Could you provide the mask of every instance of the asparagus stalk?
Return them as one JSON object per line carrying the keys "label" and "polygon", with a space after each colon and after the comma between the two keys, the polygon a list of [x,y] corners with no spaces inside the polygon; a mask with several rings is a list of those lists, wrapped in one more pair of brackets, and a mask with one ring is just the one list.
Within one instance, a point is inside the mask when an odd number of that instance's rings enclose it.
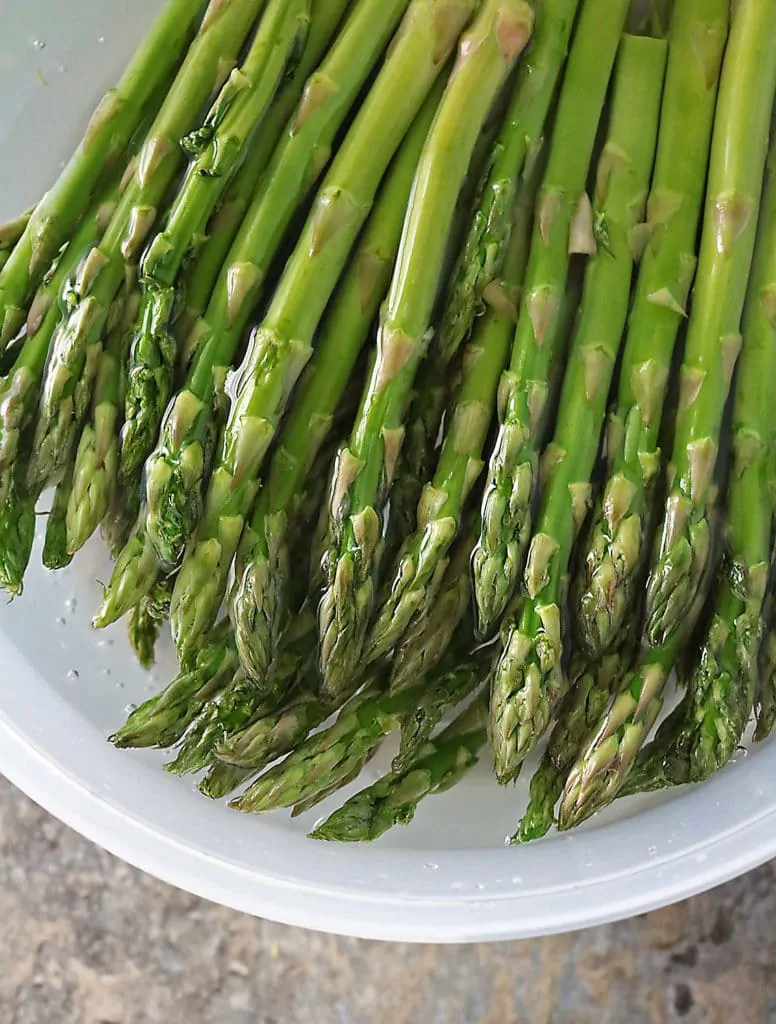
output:
{"label": "asparagus stalk", "polygon": [[453,550],[446,572],[427,615],[414,619],[393,652],[391,667],[391,690],[397,691],[406,687],[437,666],[461,629],[470,635],[471,629],[468,615],[471,605],[471,593],[469,565],[473,543],[479,528],[478,520],[463,531]]}
{"label": "asparagus stalk", "polygon": [[776,601],[772,588],[766,599],[764,610],[764,635],[759,658],[760,690],[757,707],[757,726],[754,740],[761,742],[770,736],[776,723]]}
{"label": "asparagus stalk", "polygon": [[55,570],[67,567],[72,560],[72,555],[68,550],[66,520],[67,509],[72,493],[74,468],[71,462],[67,467],[62,479],[56,488],[47,521],[47,525],[42,556],[43,565],[48,569]]}
{"label": "asparagus stalk", "polygon": [[141,666],[149,671],[155,663],[155,649],[162,624],[167,620],[169,613],[169,604],[171,593],[171,582],[166,580],[155,586],[131,612],[128,622],[128,632],[131,645]]}
{"label": "asparagus stalk", "polygon": [[722,71],[709,170],[708,195],[696,284],[681,375],[681,395],[670,466],[670,485],[658,534],[657,555],[651,569],[647,592],[647,638],[652,645],[664,642],[681,623],[699,588],[711,552],[709,518],[716,490],[714,480],[722,419],[741,342],[741,319],[753,253],[776,82],[776,6],[763,0],[742,0],[733,10],[730,36]]}
{"label": "asparagus stalk", "polygon": [[384,509],[403,436],[402,425],[417,368],[422,359],[457,200],[479,133],[494,101],[531,34],[534,14],[523,0],[486,0],[473,24],[461,41],[458,58],[421,158],[393,281],[381,320],[377,357],[350,442],[338,459],[332,488],[331,509],[334,542],[327,556],[327,584],[320,606],[321,663],[324,691],[332,697],[346,684],[361,654],[374,599],[374,577]]}
{"label": "asparagus stalk", "polygon": [[487,741],[486,721],[487,713],[485,700],[478,700],[468,708],[435,739],[424,744],[404,771],[394,770],[352,797],[311,833],[310,838],[330,841],[353,842],[372,842],[396,825],[408,825],[413,819],[418,805],[425,797],[445,792],[457,785],[477,764]]}
{"label": "asparagus stalk", "polygon": [[554,808],[563,791],[564,784],[584,742],[607,708],[612,691],[629,667],[633,654],[633,644],[625,642],[593,663],[579,654],[571,668],[571,688],[558,712],[558,718],[541,761],[530,782],[530,801],[512,841],[518,843],[524,843],[543,837],[554,824]]}
{"label": "asparagus stalk", "polygon": [[444,64],[472,8],[473,0],[414,0],[387,59],[326,178],[261,326],[254,332],[244,362],[236,373],[229,416],[209,488],[204,521],[182,565],[173,597],[171,616],[174,637],[179,649],[185,649],[213,619],[223,597],[228,570],[238,544],[246,515],[255,500],[258,474],[290,392],[310,356],[312,339],[356,238],[369,213],[381,179]]}
{"label": "asparagus stalk", "polygon": [[546,453],[547,479],[526,564],[525,579],[526,598],[517,617],[504,630],[501,656],[493,675],[491,693],[491,733],[498,779],[502,784],[514,780],[526,755],[545,731],[566,686],[561,662],[566,633],[564,593],[573,544],[588,511],[591,483],[613,370],[628,312],[637,234],[644,210],[654,156],[667,47],[663,40],[625,35],[618,60],[610,128],[598,168],[594,205],[598,251],[588,264],[579,321],[568,362],[553,441]]}
{"label": "asparagus stalk", "polygon": [[[325,55],[348,9],[354,6],[354,0],[312,0],[310,25],[304,50],[291,77],[283,83],[261,124],[261,131],[255,134],[243,164],[236,173],[225,193],[221,204],[208,223],[206,240],[194,261],[182,268],[180,289],[184,302],[184,308],[174,326],[176,336],[182,345],[188,339],[193,327],[205,311],[222,266],[239,231],[264,173],[282,136],[287,123],[302,96],[306,81]],[[187,368],[194,353],[190,347],[183,346],[183,364]]]}
{"label": "asparagus stalk", "polygon": [[[105,166],[121,155],[144,118],[146,108],[177,66],[190,43],[205,5],[204,0],[167,0],[165,6],[115,88],[107,93],[92,116],[81,143],[53,186],[38,205],[0,275],[0,346],[4,347],[16,333],[23,320],[26,306],[58,252],[88,208]],[[206,34],[208,22],[214,19],[222,2],[211,2],[199,30],[200,38]]]}
{"label": "asparagus stalk", "polygon": [[575,603],[576,632],[592,658],[609,646],[634,606],[641,568],[649,552],[650,511],[660,466],[659,435],[673,352],[686,311],[696,265],[696,242],[704,195],[719,77],[729,24],[729,0],[676,0],[671,24],[669,58],[655,170],[647,212],[649,239],[642,262],[623,358],[617,404],[609,431],[608,475],[595,515]]}
{"label": "asparagus stalk", "polygon": [[182,265],[196,253],[210,218],[226,188],[244,158],[253,133],[258,130],[289,64],[292,68],[304,48],[310,17],[310,0],[269,0],[244,63],[232,71],[201,126],[183,140],[183,147],[193,158],[181,187],[168,214],[165,227],[153,239],[143,257],[141,272],[143,299],[130,352],[124,423],[121,438],[120,475],[127,480],[136,476],[153,447],[170,394],[177,355],[177,343],[170,326],[175,314],[177,277]]}
{"label": "asparagus stalk", "polygon": [[29,208],[21,214],[11,220],[0,226],[0,252],[9,255],[23,236],[27,228],[31,218],[35,210],[34,206]]}
{"label": "asparagus stalk", "polygon": [[161,694],[154,696],[132,712],[123,726],[109,739],[118,747],[144,748],[151,747],[167,748],[179,740],[207,701],[231,683],[238,666],[238,657],[230,637],[229,620],[225,620],[207,636],[199,650],[183,665],[180,673]]}
{"label": "asparagus stalk", "polygon": [[449,424],[433,478],[423,489],[417,511],[417,527],[405,543],[393,569],[389,594],[377,612],[366,643],[365,656],[368,662],[382,656],[399,643],[415,620],[426,618],[433,606],[449,562],[449,551],[458,534],[465,504],[483,468],[482,455],[495,412],[497,389],[514,333],[520,289],[527,259],[525,239],[529,225],[525,216],[532,209],[538,185],[535,174],[529,174],[522,184],[521,195],[515,196],[513,218],[517,221],[500,279],[489,282],[487,297],[489,311],[479,322],[464,354],[463,380],[451,413]]}
{"label": "asparagus stalk", "polygon": [[27,473],[29,490],[41,490],[71,457],[76,435],[88,409],[101,350],[101,340],[116,297],[139,256],[165,196],[183,162],[178,140],[190,130],[214,87],[219,88],[265,0],[212,0],[206,17],[133,165],[133,173],[101,240],[81,265],[75,292],[78,302],[68,319],[55,334],[39,408],[32,455]]}
{"label": "asparagus stalk", "polygon": [[[293,216],[327,164],[336,136],[410,0],[360,0],[323,64],[309,79],[301,102],[272,160],[220,275],[204,318],[193,330],[197,352],[185,385],[165,415],[160,441],[147,463],[148,533],[164,565],[179,565],[187,542],[196,529],[202,514],[202,494],[209,470],[208,446],[214,427],[214,401],[259,296],[271,263]],[[326,195],[338,184],[335,176],[324,184],[317,210],[325,210]],[[290,306],[273,306],[282,317],[293,315]],[[311,244],[314,223],[311,219],[305,244]],[[337,176],[348,167],[339,159]],[[363,144],[353,137],[354,152]]]}
{"label": "asparagus stalk", "polygon": [[251,769],[242,769],[216,761],[210,768],[208,772],[198,785],[199,792],[211,799],[219,800],[224,798],[236,790],[255,774]]}
{"label": "asparagus stalk", "polygon": [[567,55],[569,40],[579,0],[546,0],[537,10],[533,43],[523,60],[514,84],[509,108],[503,125],[495,144],[488,176],[450,285],[437,344],[439,349],[449,360],[468,336],[476,317],[485,311],[485,294],[489,285],[498,281],[505,261],[514,224],[513,215],[517,185],[526,164],[542,135],[552,99]]}
{"label": "asparagus stalk", "polygon": [[334,415],[389,284],[417,165],[443,89],[441,81],[431,92],[394,161],[348,271],[327,314],[312,359],[303,376],[296,399],[269,467],[266,485],[260,493],[250,524],[245,529],[238,554],[236,580],[230,596],[230,613],[243,666],[257,685],[266,680],[287,604],[287,555],[286,538],[288,517],[330,428]]}
{"label": "asparagus stalk", "polygon": [[472,560],[478,630],[484,636],[493,633],[517,585],[530,532],[530,514],[536,487],[537,463],[549,424],[548,375],[564,341],[559,330],[571,252],[591,248],[589,236],[574,229],[590,206],[584,193],[597,129],[629,4],[624,0],[587,0],[583,7],[572,46],[558,106],[546,173],[543,179],[510,366],[502,378],[499,435],[490,460],[485,487],[481,536]]}
{"label": "asparagus stalk", "polygon": [[310,737],[281,762],[267,771],[243,794],[230,805],[249,813],[258,813],[283,807],[302,806],[306,809],[351,780],[375,754],[384,737],[399,727],[405,715],[439,702],[449,690],[449,679],[443,675],[441,679],[428,679],[398,694],[385,696],[372,681],[345,705],[332,726]]}
{"label": "asparagus stalk", "polygon": [[[776,436],[771,416],[769,379],[776,367],[776,141],[771,146],[759,231],[743,323],[743,349],[739,364],[733,420],[733,466],[727,501],[726,553],[722,576],[717,584],[709,620],[689,674],[686,695],[676,712],[661,727],[651,750],[644,751],[641,779],[647,766],[661,787],[703,780],[727,763],[737,747],[752,711],[758,676],[757,659],[763,632],[763,606],[767,582],[773,523],[772,464],[773,443]],[[592,813],[621,788],[638,747],[630,736],[626,755],[611,741],[590,748],[577,770],[582,784],[567,793],[565,822],[570,826]],[[609,779],[601,797],[600,769],[595,775],[590,765],[600,765],[605,756],[616,758],[616,770],[609,769]],[[653,692],[651,701],[659,707],[660,693]]]}

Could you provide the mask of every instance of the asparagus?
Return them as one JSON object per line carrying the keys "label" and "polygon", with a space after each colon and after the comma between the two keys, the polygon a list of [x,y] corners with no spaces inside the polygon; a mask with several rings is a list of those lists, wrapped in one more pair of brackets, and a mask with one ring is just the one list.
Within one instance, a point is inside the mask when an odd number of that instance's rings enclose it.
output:
{"label": "asparagus", "polygon": [[286,523],[331,425],[332,419],[389,284],[416,169],[442,90],[440,82],[431,92],[394,161],[348,271],[327,314],[312,359],[303,376],[295,403],[282,433],[251,520],[244,533],[238,553],[236,580],[228,602],[242,664],[257,685],[267,677],[287,602]]}
{"label": "asparagus", "polygon": [[397,824],[406,825],[412,821],[418,805],[425,797],[445,792],[457,785],[476,765],[487,740],[485,701],[479,700],[468,708],[435,739],[424,744],[404,771],[392,771],[367,788],[353,796],[310,834],[310,838],[331,841],[356,842],[372,842]]}
{"label": "asparagus", "polygon": [[156,695],[131,712],[125,724],[109,739],[118,747],[144,748],[151,747],[167,748],[179,740],[207,701],[228,685],[234,677],[238,664],[236,649],[231,641],[228,620],[225,620],[206,637],[201,646],[183,665],[180,673],[161,694]]}
{"label": "asparagus", "polygon": [[641,568],[649,550],[650,512],[660,465],[659,435],[673,351],[686,310],[696,264],[696,241],[704,195],[720,69],[728,30],[730,4],[725,0],[676,0],[671,25],[669,58],[654,177],[647,212],[649,239],[642,263],[624,351],[617,404],[609,431],[608,475],[595,516],[575,604],[577,634],[592,658],[607,648],[633,608]]}
{"label": "asparagus", "polygon": [[628,668],[633,654],[633,645],[625,642],[593,662],[578,654],[571,669],[571,688],[559,710],[557,719],[541,761],[530,782],[530,801],[512,841],[524,843],[543,837],[553,825],[555,806],[562,793],[566,778],[576,759],[581,746],[606,709],[613,689]]}
{"label": "asparagus", "polygon": [[282,761],[267,771],[243,794],[230,804],[239,810],[254,813],[301,805],[307,808],[350,781],[375,754],[383,738],[398,728],[405,715],[437,703],[449,692],[449,679],[444,674],[440,679],[430,678],[413,687],[394,695],[382,695],[373,681],[345,705],[332,726],[310,737]]}
{"label": "asparagus", "polygon": [[[162,11],[116,87],[107,93],[92,116],[81,143],[53,186],[38,205],[0,275],[0,347],[4,347],[16,333],[23,320],[26,306],[58,252],[91,203],[93,194],[107,165],[119,157],[142,122],[146,107],[177,66],[191,40],[205,5],[204,0],[167,0]],[[222,2],[213,0],[199,29],[200,38],[206,34],[208,23],[214,19]]]}
{"label": "asparagus", "polygon": [[[209,470],[209,440],[214,428],[213,403],[260,293],[270,266],[293,216],[326,165],[334,140],[410,0],[360,0],[323,64],[308,81],[304,96],[268,169],[222,270],[204,318],[193,330],[197,352],[185,385],[165,415],[160,441],[147,463],[148,532],[163,564],[179,565],[186,544],[201,520],[202,493]],[[318,211],[323,211],[330,188],[339,185],[336,177],[327,178],[319,197]],[[291,307],[276,303],[272,308],[281,317],[292,315]],[[356,172],[339,159],[336,174]],[[315,222],[310,220],[305,244],[311,244]],[[301,263],[302,248],[298,249],[297,266]],[[355,152],[362,143],[353,138]],[[389,61],[392,69],[399,68],[395,61]],[[325,288],[320,289],[324,306]]]}
{"label": "asparagus", "polygon": [[66,469],[63,477],[55,490],[52,506],[49,512],[42,556],[43,565],[48,569],[55,570],[67,567],[72,560],[72,554],[68,551],[67,540],[66,517],[67,509],[73,488],[73,474],[74,468],[71,462]]}
{"label": "asparagus", "polygon": [[171,582],[166,580],[155,586],[131,612],[128,622],[128,632],[131,645],[141,666],[149,671],[154,666],[156,644],[162,625],[168,619],[171,590]]}
{"label": "asparagus", "polygon": [[177,142],[190,128],[211,91],[231,65],[265,0],[213,0],[198,34],[144,142],[138,157],[131,166],[133,173],[100,242],[83,262],[76,285],[77,306],[55,334],[39,408],[32,455],[27,473],[29,490],[41,490],[70,458],[76,435],[87,411],[101,351],[101,339],[116,298],[143,246],[167,191],[182,163],[182,154]]}
{"label": "asparagus", "polygon": [[269,0],[244,63],[232,71],[201,126],[183,140],[183,148],[193,157],[182,185],[169,211],[165,227],[153,238],[140,264],[143,300],[130,352],[124,423],[121,438],[120,473],[124,479],[135,477],[153,447],[170,394],[177,355],[177,342],[169,327],[175,315],[177,275],[183,264],[195,254],[221,196],[244,158],[253,133],[259,129],[264,116],[289,65],[293,67],[304,47],[310,18],[310,0]]}
{"label": "asparagus", "polygon": [[610,129],[598,167],[594,204],[598,252],[588,263],[579,320],[568,362],[553,441],[546,451],[547,479],[525,569],[526,598],[517,617],[504,630],[501,656],[493,675],[491,693],[491,733],[498,779],[503,784],[515,778],[525,757],[544,732],[566,686],[561,660],[567,629],[564,620],[564,591],[573,544],[588,511],[591,483],[613,370],[628,312],[637,231],[644,211],[654,155],[667,48],[663,40],[625,35],[618,58]]}
{"label": "asparagus", "polygon": [[453,550],[450,561],[432,606],[426,616],[414,619],[393,653],[391,665],[391,690],[396,691],[410,685],[439,664],[460,629],[470,634],[469,615],[471,596],[469,565],[477,522],[463,531]]}
{"label": "asparagus", "polygon": [[381,319],[377,357],[349,445],[339,455],[332,488],[331,509],[334,542],[326,557],[327,584],[320,606],[321,665],[325,692],[332,697],[345,685],[360,656],[373,603],[374,575],[384,509],[403,436],[402,424],[417,368],[423,356],[456,203],[479,132],[505,79],[529,39],[533,22],[532,10],[521,0],[487,0],[459,47],[459,56],[421,158],[393,281]]}
{"label": "asparagus", "polygon": [[217,800],[225,798],[255,774],[251,769],[242,769],[216,761],[210,768],[208,772],[198,785],[199,792],[211,799]]}
{"label": "asparagus", "polygon": [[766,599],[764,611],[764,636],[759,659],[760,689],[757,707],[757,726],[754,740],[761,742],[770,736],[776,723],[776,602],[772,588]]}
{"label": "asparagus", "polygon": [[494,631],[517,585],[530,532],[530,513],[536,487],[537,462],[549,424],[548,375],[563,342],[559,328],[571,252],[591,249],[590,239],[575,229],[588,206],[584,190],[602,108],[628,8],[627,0],[587,0],[582,9],[563,82],[546,170],[541,189],[510,365],[502,378],[499,434],[490,460],[485,487],[481,535],[472,560],[478,630],[484,637]]}
{"label": "asparagus", "polygon": [[[324,57],[346,13],[354,4],[354,0],[311,0],[311,21],[304,50],[292,75],[283,83],[252,141],[244,163],[236,173],[224,195],[222,203],[207,225],[207,237],[195,260],[181,270],[180,292],[184,302],[184,308],[174,326],[176,336],[181,344],[187,340],[195,324],[204,313],[220,271],[244,219],[264,173],[303,92],[307,79]],[[183,347],[183,365],[187,368],[194,353],[190,347]]]}
{"label": "asparagus", "polygon": [[401,32],[329,171],[261,326],[254,332],[244,361],[235,376],[231,407],[209,488],[203,523],[183,563],[173,597],[171,616],[174,640],[184,650],[214,617],[223,597],[227,574],[257,489],[257,476],[291,389],[308,360],[312,338],[356,238],[369,213],[383,175],[444,64],[472,8],[473,0],[412,0]]}
{"label": "asparagus", "polygon": [[763,0],[744,0],[733,9],[730,36],[722,71],[712,146],[708,185],[708,196],[696,284],[681,375],[681,395],[670,467],[671,484],[664,506],[656,554],[648,582],[646,636],[651,644],[663,643],[681,623],[698,590],[710,553],[709,513],[714,504],[714,478],[722,419],[741,342],[741,318],[753,252],[776,82],[776,6]]}
{"label": "asparagus", "polygon": [[569,39],[580,0],[546,0],[538,9],[533,42],[522,63],[514,84],[509,108],[502,128],[496,141],[486,182],[450,285],[437,345],[449,360],[469,334],[476,317],[484,312],[487,287],[499,279],[506,257],[513,226],[513,212],[516,196],[516,186],[526,162],[542,136],[551,103],[567,54]]}
{"label": "asparagus", "polygon": [[525,241],[538,182],[532,173],[523,182],[520,196],[515,197],[513,217],[516,223],[500,279],[491,281],[488,288],[489,311],[479,322],[464,354],[463,379],[452,410],[444,441],[433,478],[423,489],[417,511],[417,527],[405,543],[393,569],[390,591],[377,613],[366,642],[365,655],[368,661],[380,657],[397,645],[415,620],[426,618],[433,605],[449,561],[448,554],[458,533],[464,508],[483,467],[482,455],[495,411],[497,388],[508,354],[515,327],[516,309],[527,256]]}
{"label": "asparagus", "polygon": [[28,226],[31,218],[35,210],[34,206],[29,208],[21,214],[11,220],[0,226],[0,252],[9,255],[22,237]]}

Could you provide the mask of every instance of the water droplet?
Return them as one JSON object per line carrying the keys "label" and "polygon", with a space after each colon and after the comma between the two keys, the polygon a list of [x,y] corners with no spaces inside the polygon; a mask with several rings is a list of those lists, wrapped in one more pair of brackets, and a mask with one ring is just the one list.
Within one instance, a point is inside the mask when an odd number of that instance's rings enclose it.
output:
{"label": "water droplet", "polygon": [[423,865],[425,869],[435,871],[439,869],[439,865],[432,862],[428,862]]}
{"label": "water droplet", "polygon": [[99,36],[97,42],[98,40],[98,44],[103,45],[105,42],[105,37],[103,36]]}
{"label": "water droplet", "polygon": [[124,708],[124,713],[128,715],[132,713],[137,710],[137,705],[133,703],[128,703]]}
{"label": "water droplet", "polygon": [[486,888],[485,884],[479,883],[476,885],[476,889],[480,891],[484,891]]}
{"label": "water droplet", "polygon": [[45,41],[39,39],[35,39],[32,44],[35,49],[40,51],[44,49],[47,45]]}
{"label": "water droplet", "polygon": [[522,884],[523,880],[523,877],[519,875],[516,875],[511,878],[512,884]]}
{"label": "water droplet", "polygon": [[58,69],[59,73],[63,74],[67,74],[67,69],[64,65],[60,64],[59,66],[58,64]]}
{"label": "water droplet", "polygon": [[116,683],[116,688],[122,690],[125,688],[125,683],[120,681]]}
{"label": "water droplet", "polygon": [[63,626],[66,624],[66,619],[62,616],[58,616],[56,620],[57,624]]}
{"label": "water droplet", "polygon": [[65,607],[66,611],[70,614],[74,614],[77,608],[77,598],[74,596],[72,596],[65,601]]}
{"label": "water droplet", "polygon": [[110,677],[112,673],[110,669],[109,668],[105,668],[101,670],[101,675],[105,677]]}
{"label": "water droplet", "polygon": [[77,681],[80,677],[80,673],[75,669],[70,669],[67,674],[67,678],[71,681]]}
{"label": "water droplet", "polygon": [[653,846],[648,847],[647,852],[648,856],[654,856],[658,853],[657,847],[653,845]]}

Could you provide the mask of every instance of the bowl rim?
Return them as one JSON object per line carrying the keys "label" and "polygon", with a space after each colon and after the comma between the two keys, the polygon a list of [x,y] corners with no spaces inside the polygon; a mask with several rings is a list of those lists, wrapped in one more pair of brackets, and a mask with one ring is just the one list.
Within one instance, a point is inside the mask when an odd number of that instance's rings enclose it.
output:
{"label": "bowl rim", "polygon": [[[0,657],[7,670],[0,677],[0,772],[35,802],[77,832],[137,868],[169,884],[238,911],[286,924],[366,939],[434,943],[500,941],[560,933],[607,923],[653,910],[707,890],[761,864],[776,853],[776,795],[768,796],[769,759],[776,751],[773,746],[695,791],[633,817],[589,833],[599,846],[635,820],[646,834],[667,815],[671,826],[664,856],[648,858],[640,846],[631,872],[601,873],[602,861],[580,864],[591,848],[590,839],[570,842],[570,862],[579,876],[576,882],[531,891],[524,886],[489,893],[484,886],[449,893],[449,871],[426,896],[360,883],[357,877],[336,885],[314,875],[279,874],[200,847],[165,827],[165,792],[148,813],[144,806],[143,774],[159,772],[112,749],[93,726],[36,672],[10,638],[0,632]],[[424,851],[349,847],[334,869],[351,871],[358,857],[387,857],[398,864],[397,878],[404,867],[423,859]],[[693,842],[682,819],[693,804],[692,816],[705,824],[707,815],[726,807],[727,826],[702,829],[698,842]],[[515,869],[520,869],[520,851],[456,850],[457,859],[481,855],[483,860],[512,856]],[[51,705],[42,716],[36,693]],[[95,786],[94,767],[99,768],[105,785]],[[298,836],[288,842],[315,843]],[[555,841],[545,846],[547,852],[561,844]],[[185,791],[172,787],[171,796]]]}

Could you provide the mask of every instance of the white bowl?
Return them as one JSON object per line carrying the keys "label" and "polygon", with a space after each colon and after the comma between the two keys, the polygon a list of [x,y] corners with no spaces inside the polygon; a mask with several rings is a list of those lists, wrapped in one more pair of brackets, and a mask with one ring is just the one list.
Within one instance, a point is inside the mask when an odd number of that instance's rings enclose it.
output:
{"label": "white bowl", "polygon": [[[332,846],[305,839],[312,822],[342,801],[336,797],[308,816],[292,822],[286,813],[251,819],[204,800],[191,783],[163,773],[161,754],[116,752],[104,738],[123,721],[128,704],[141,702],[175,672],[169,651],[150,678],[135,665],[121,624],[98,636],[88,624],[110,565],[97,541],[66,571],[53,576],[40,568],[38,543],[23,598],[0,608],[0,770],[38,803],[80,832],[136,866],[189,891],[240,910],[293,924],[370,938],[446,942],[526,937],[578,928],[639,913],[702,891],[761,863],[776,852],[776,746],[766,744],[699,789],[674,793],[661,801],[624,801],[575,834],[551,837],[526,849],[503,846],[525,800],[529,770],[516,790],[498,789],[485,767],[447,795],[425,800],[413,825],[392,831],[374,846]],[[71,150],[92,107],[136,46],[161,0],[0,0],[0,135],[4,153],[0,220],[34,202]],[[365,774],[371,780],[390,760],[388,751]]]}

